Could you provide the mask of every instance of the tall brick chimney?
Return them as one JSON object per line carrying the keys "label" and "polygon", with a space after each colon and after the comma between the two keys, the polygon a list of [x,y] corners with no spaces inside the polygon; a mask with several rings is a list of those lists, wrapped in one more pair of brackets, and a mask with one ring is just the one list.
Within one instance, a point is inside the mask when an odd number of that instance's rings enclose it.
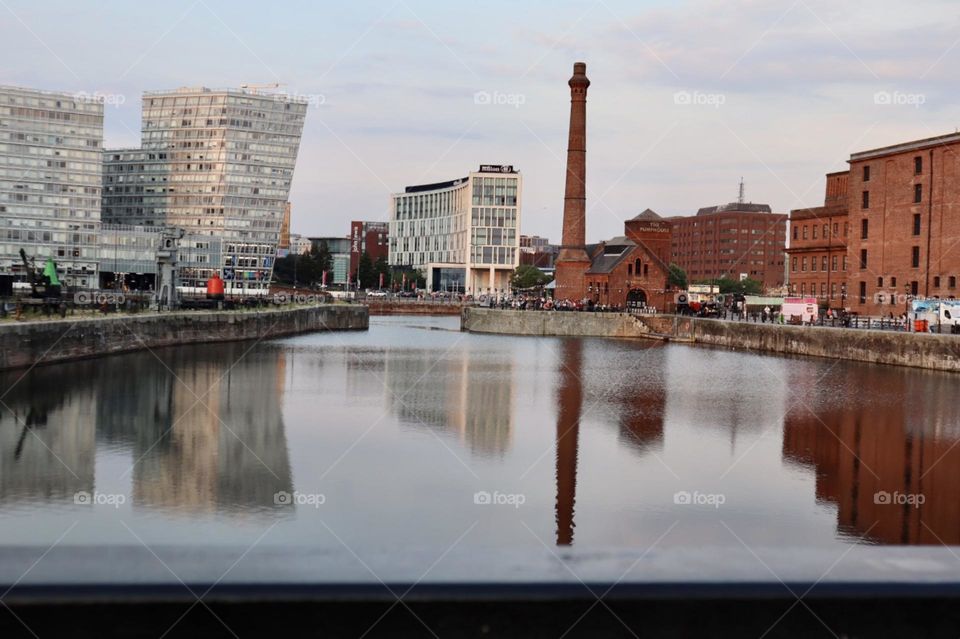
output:
{"label": "tall brick chimney", "polygon": [[571,99],[568,150],[563,219],[562,242],[556,264],[556,299],[578,300],[584,296],[584,274],[591,263],[585,249],[585,202],[586,198],[585,181],[586,149],[586,96],[590,82],[586,76],[586,64],[578,61],[574,64],[573,75],[568,83],[571,91]]}

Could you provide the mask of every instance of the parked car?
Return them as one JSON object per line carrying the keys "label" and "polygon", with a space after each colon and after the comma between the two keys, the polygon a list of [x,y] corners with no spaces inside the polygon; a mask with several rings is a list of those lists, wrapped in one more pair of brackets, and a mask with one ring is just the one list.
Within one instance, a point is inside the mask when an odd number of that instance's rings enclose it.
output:
{"label": "parked car", "polygon": [[372,291],[368,291],[367,295],[369,297],[383,298],[387,297],[387,292],[383,290],[376,290]]}

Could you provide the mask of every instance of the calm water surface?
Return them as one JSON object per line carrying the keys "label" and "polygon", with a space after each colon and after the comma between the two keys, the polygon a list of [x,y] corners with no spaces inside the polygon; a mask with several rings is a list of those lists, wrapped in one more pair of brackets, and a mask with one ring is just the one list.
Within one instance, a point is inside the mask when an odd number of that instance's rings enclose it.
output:
{"label": "calm water surface", "polygon": [[369,332],[306,335],[267,342],[164,349],[4,375],[0,427],[0,544],[50,545],[65,535],[69,544],[132,544],[146,544],[302,545],[375,552],[408,548],[446,549],[455,541],[467,548],[619,547],[770,546],[824,547],[851,544],[960,544],[960,376],[832,361],[781,358],[640,341],[495,337],[459,333],[459,318],[373,317]]}

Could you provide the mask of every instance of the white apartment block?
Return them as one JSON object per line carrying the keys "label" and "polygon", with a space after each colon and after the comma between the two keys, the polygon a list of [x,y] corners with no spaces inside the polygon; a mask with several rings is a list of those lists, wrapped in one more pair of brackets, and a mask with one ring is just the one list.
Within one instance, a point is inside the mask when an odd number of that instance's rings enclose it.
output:
{"label": "white apartment block", "polygon": [[509,291],[510,276],[519,263],[519,234],[522,186],[522,176],[510,165],[481,165],[479,170],[463,178],[446,182],[405,187],[404,193],[392,194],[389,230],[389,262],[392,267],[409,268],[423,272],[429,291],[448,291],[474,295],[497,294]]}

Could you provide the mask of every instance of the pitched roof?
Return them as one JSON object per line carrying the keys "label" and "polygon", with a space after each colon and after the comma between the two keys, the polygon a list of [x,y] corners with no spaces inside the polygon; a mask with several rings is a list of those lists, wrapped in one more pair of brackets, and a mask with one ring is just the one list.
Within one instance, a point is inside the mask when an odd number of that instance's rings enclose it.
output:
{"label": "pitched roof", "polygon": [[651,209],[647,208],[642,212],[631,219],[633,220],[660,220],[663,218]]}
{"label": "pitched roof", "polygon": [[[610,273],[620,263],[632,253],[632,249],[638,245],[635,242],[624,236],[621,236],[610,239],[603,243],[603,250],[595,253],[591,260],[591,265],[586,272],[588,274],[603,274]],[[615,252],[608,252],[608,248],[615,248],[623,249]]]}

